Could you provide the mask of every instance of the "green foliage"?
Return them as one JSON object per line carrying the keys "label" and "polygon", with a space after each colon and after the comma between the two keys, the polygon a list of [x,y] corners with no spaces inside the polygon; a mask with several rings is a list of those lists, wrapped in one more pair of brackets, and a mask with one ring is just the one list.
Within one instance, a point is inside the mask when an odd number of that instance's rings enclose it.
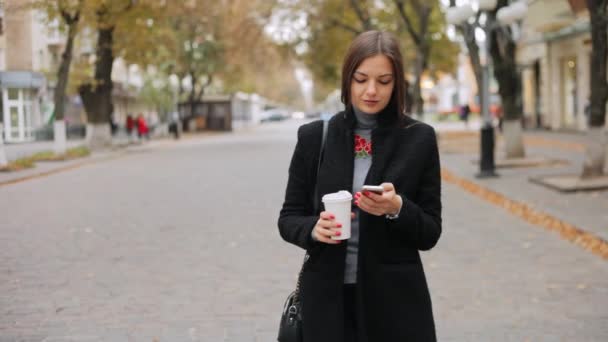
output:
{"label": "green foliage", "polygon": [[68,149],[65,154],[59,154],[59,155],[52,151],[42,151],[25,158],[33,163],[43,161],[61,161],[75,159],[85,157],[90,155],[90,150],[85,146],[80,146]]}
{"label": "green foliage", "polygon": [[43,152],[38,152],[34,154],[31,156],[29,157],[34,161],[38,161],[51,160],[55,157],[55,153],[52,151],[41,151]]}
{"label": "green foliage", "polygon": [[[94,79],[95,45],[89,51],[89,56],[79,53],[80,47],[95,44],[98,28],[113,28],[112,52],[114,57],[121,57],[129,64],[137,64],[144,70],[154,70],[155,75],[176,75],[182,80],[195,79],[195,97],[200,97],[206,90],[221,92],[243,91],[254,92],[277,100],[300,101],[301,97],[298,83],[293,76],[294,56],[290,48],[272,41],[264,34],[264,27],[276,4],[276,0],[190,0],[186,1],[130,0],[85,0],[81,13],[79,34],[75,43],[75,54],[68,84],[67,94],[76,94],[79,85],[88,83],[97,86],[99,80]],[[165,110],[174,99],[167,89],[154,89],[149,82],[141,92],[143,100]],[[39,6],[44,6],[50,18],[57,18],[58,14],[56,7],[62,0],[36,0]],[[190,96],[189,87],[180,90],[183,101]],[[79,0],[64,0],[68,3],[75,3]],[[179,82],[185,85],[189,82]]]}
{"label": "green foliage", "polygon": [[169,113],[174,107],[174,94],[171,88],[168,77],[164,74],[160,74],[155,77],[147,77],[139,93],[140,99],[146,104],[156,109],[160,113]]}
{"label": "green foliage", "polygon": [[33,168],[35,165],[34,160],[28,157],[24,158],[22,158],[12,161],[8,162],[7,166],[0,167],[0,172],[6,172],[19,171],[24,169]]}
{"label": "green foliage", "polygon": [[85,157],[90,155],[90,151],[88,147],[84,146],[81,146],[77,147],[71,148],[67,150],[65,155],[67,159],[72,159]]}

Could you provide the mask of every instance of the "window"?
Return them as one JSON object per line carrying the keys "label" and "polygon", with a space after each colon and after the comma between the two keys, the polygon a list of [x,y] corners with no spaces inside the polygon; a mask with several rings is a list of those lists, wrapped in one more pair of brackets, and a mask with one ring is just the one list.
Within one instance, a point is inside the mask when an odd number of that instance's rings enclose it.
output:
{"label": "window", "polygon": [[18,100],[19,98],[19,89],[15,88],[8,88],[8,99],[11,100]]}

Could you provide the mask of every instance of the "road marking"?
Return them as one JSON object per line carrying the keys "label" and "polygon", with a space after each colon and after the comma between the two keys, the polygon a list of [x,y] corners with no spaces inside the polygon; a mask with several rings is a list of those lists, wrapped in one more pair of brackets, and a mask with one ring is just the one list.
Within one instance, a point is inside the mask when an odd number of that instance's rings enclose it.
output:
{"label": "road marking", "polygon": [[441,173],[441,177],[445,182],[456,185],[468,192],[482,199],[506,210],[513,215],[517,216],[527,222],[553,232],[557,232],[561,237],[608,261],[608,242],[602,238],[544,212],[532,208],[524,203],[512,200],[499,193],[495,192],[476,183],[457,176],[453,173],[443,167]]}

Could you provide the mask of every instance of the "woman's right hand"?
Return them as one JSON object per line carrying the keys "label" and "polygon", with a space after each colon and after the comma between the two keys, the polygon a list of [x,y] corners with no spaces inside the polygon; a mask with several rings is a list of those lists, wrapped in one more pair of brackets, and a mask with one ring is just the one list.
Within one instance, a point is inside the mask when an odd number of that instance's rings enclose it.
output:
{"label": "woman's right hand", "polygon": [[335,220],[335,216],[329,212],[324,211],[320,213],[320,217],[315,226],[312,233],[313,239],[319,242],[330,244],[338,244],[343,240],[334,240],[330,238],[333,236],[339,237],[341,233],[340,227],[343,225]]}
{"label": "woman's right hand", "polygon": [[[320,217],[315,226],[312,233],[313,239],[319,242],[330,244],[339,244],[344,240],[334,240],[330,238],[333,236],[340,237],[342,224],[336,221],[334,215],[326,211],[320,212]],[[351,219],[354,218],[354,213],[351,213]]]}

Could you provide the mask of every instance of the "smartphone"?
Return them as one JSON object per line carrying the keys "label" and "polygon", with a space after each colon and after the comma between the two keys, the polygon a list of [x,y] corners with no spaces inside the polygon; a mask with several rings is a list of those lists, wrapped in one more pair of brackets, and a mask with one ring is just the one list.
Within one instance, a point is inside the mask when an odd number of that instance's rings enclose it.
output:
{"label": "smartphone", "polygon": [[384,192],[384,188],[382,186],[364,185],[363,184],[362,189],[363,191],[367,191],[372,192],[377,194],[381,194]]}

